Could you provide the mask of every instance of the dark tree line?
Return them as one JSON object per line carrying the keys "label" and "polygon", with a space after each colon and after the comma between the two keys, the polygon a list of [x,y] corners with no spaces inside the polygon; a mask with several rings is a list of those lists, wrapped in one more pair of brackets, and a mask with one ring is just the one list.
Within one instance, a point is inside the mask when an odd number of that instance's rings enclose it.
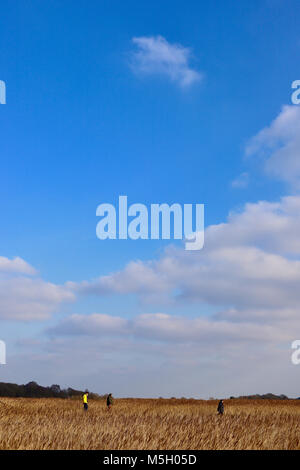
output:
{"label": "dark tree line", "polygon": [[[270,393],[265,394],[260,395],[258,394],[245,396],[241,396],[237,397],[239,399],[270,399],[285,400],[289,399],[286,395],[282,394],[281,395],[277,395]],[[236,397],[231,396],[233,397],[229,397],[232,399],[236,398]]]}
{"label": "dark tree line", "polygon": [[[48,387],[44,387],[33,381],[23,385],[21,385],[10,383],[4,383],[0,382],[0,397],[17,397],[40,398],[62,398],[81,397],[84,391],[72,389],[73,388],[61,389],[59,385],[55,384]],[[105,397],[101,396],[95,393],[89,393],[89,398],[94,399],[100,399]]]}

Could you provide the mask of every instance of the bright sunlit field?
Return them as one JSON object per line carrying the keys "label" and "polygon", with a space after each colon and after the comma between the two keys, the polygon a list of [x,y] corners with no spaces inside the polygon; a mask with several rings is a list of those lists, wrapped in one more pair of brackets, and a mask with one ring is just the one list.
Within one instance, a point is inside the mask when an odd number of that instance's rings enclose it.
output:
{"label": "bright sunlit field", "polygon": [[75,400],[45,399],[0,398],[0,449],[82,449],[115,450],[140,449],[153,450],[173,449],[184,450],[211,449],[300,449],[300,400],[225,400],[225,413],[222,417],[216,414],[217,401],[212,401],[173,399],[168,400],[158,399],[118,399],[109,413],[103,401],[90,401],[88,413],[84,413],[81,402]]}

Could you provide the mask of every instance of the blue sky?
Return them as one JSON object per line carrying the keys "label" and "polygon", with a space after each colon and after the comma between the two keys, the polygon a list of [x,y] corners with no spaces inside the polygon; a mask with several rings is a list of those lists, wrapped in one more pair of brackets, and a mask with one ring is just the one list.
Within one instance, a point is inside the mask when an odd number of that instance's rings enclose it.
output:
{"label": "blue sky", "polygon": [[[298,226],[296,208],[298,197],[299,108],[291,103],[291,83],[299,77],[299,5],[296,0],[183,2],[92,1],[9,1],[1,3],[0,28],[0,77],[7,85],[7,105],[0,105],[1,160],[0,165],[1,256],[0,269],[0,338],[8,343],[8,364],[0,367],[3,379],[20,383],[29,380],[92,388],[104,393],[110,389],[117,395],[209,396],[270,391],[295,395],[297,368],[290,365],[290,343],[297,331],[297,283],[299,250],[296,239]],[[207,234],[204,251],[186,254],[181,242],[149,240],[100,240],[96,238],[96,207],[105,201],[116,205],[119,195],[127,194],[129,203],[204,203]],[[274,358],[287,378],[285,386],[274,377]],[[240,379],[246,363],[251,373]],[[256,370],[257,360],[264,364],[265,370]],[[294,303],[286,306],[286,299],[293,297]],[[85,352],[74,358],[73,350]],[[279,296],[274,305],[273,289]],[[283,277],[274,279],[273,270]],[[185,386],[177,383],[180,375]]]}

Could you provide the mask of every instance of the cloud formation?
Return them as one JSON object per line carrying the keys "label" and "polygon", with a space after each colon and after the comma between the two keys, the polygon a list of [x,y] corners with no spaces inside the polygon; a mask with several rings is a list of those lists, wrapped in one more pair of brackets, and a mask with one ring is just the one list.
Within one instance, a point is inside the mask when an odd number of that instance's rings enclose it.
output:
{"label": "cloud formation", "polygon": [[17,273],[29,275],[33,275],[36,274],[36,270],[30,265],[22,259],[20,257],[16,257],[12,259],[5,257],[0,256],[0,273]]}
{"label": "cloud formation", "polygon": [[[84,368],[86,384],[96,383],[98,391],[104,393],[111,388],[118,396],[185,396],[206,397],[269,392],[290,394],[297,389],[297,371],[290,361],[290,344],[299,325],[298,317],[288,321],[281,317],[262,323],[258,317],[256,322],[250,310],[247,320],[240,321],[241,313],[233,310],[221,312],[211,317],[201,316],[190,318],[184,315],[171,315],[163,313],[143,314],[128,319],[95,313],[91,315],[74,315],[66,319],[47,332],[49,339],[44,345],[47,362],[43,367],[52,370],[57,363],[58,374],[60,360],[67,364],[67,375],[77,377],[78,367]],[[261,311],[260,315],[265,319],[265,312]],[[281,381],[277,381],[279,370]]]}
{"label": "cloud formation", "polygon": [[[299,303],[300,263],[299,258],[300,196],[289,196],[272,203],[265,201],[247,205],[240,211],[230,213],[226,223],[208,226],[205,238],[206,242],[203,251],[191,253],[179,248],[169,247],[158,260],[130,262],[123,270],[93,280],[80,283],[70,283],[69,288],[81,295],[118,295],[135,294],[142,304],[168,303],[169,310],[182,308],[182,315],[160,313],[142,314],[129,319],[114,317],[113,323],[102,315],[96,314],[67,319],[52,330],[52,334],[67,344],[75,338],[88,346],[91,340],[99,345],[99,351],[116,365],[120,359],[116,358],[117,350],[130,365],[135,357],[143,357],[147,376],[143,376],[143,385],[136,379],[144,374],[141,368],[132,372],[132,380],[136,382],[142,396],[166,392],[181,396],[185,394],[185,387],[177,383],[174,377],[186,377],[189,393],[198,396],[242,394],[271,392],[278,393],[295,394],[297,371],[291,363],[291,344],[300,331]],[[188,304],[201,307],[202,314],[191,317],[184,312]],[[204,313],[208,304],[213,306],[215,313]],[[276,380],[279,371],[285,382]]]}
{"label": "cloud formation", "polygon": [[137,49],[132,53],[131,60],[131,66],[134,72],[146,75],[165,75],[172,81],[178,84],[183,88],[187,88],[197,82],[201,81],[203,74],[190,67],[191,50],[179,44],[171,44],[163,36],[152,36],[150,37],[134,37],[132,40]]}
{"label": "cloud formation", "polygon": [[111,316],[106,314],[95,313],[88,315],[73,314],[69,316],[58,325],[48,330],[48,333],[52,335],[63,335],[61,336],[80,335],[97,336],[102,335],[124,333],[128,332],[128,322],[125,318]]}
{"label": "cloud formation", "polygon": [[[138,396],[177,395],[209,396],[218,393],[223,395],[268,392],[292,394],[295,389],[297,371],[290,361],[290,346],[300,329],[299,300],[300,267],[299,263],[300,196],[290,196],[273,203],[263,201],[246,205],[241,211],[230,213],[226,222],[208,227],[206,231],[206,245],[200,253],[190,253],[182,249],[170,247],[159,260],[131,262],[122,270],[92,281],[55,286],[52,292],[38,288],[47,307],[46,314],[53,298],[57,307],[65,294],[82,295],[117,295],[136,294],[143,303],[168,302],[182,307],[182,314],[146,313],[127,318],[99,313],[70,315],[50,330],[42,344],[26,346],[29,350],[26,357],[31,366],[26,375],[29,381],[33,368],[38,377],[57,377],[60,362],[64,363],[64,379],[75,385],[80,367],[85,371],[84,379],[88,386],[105,393],[98,384],[103,384],[118,393]],[[185,306],[189,303],[214,306],[216,311],[191,317],[185,314]],[[33,295],[30,285],[22,286],[37,301],[38,291]],[[18,294],[16,298],[22,301],[23,308],[29,305]],[[21,275],[17,278],[23,280],[38,280]],[[16,277],[13,278],[15,293],[18,293]],[[275,379],[279,371],[284,383]],[[185,379],[178,383],[175,378],[179,376]],[[22,367],[16,358],[16,368]],[[3,287],[3,296],[9,289]],[[8,371],[6,379],[12,380]]]}
{"label": "cloud formation", "polygon": [[53,283],[47,282],[35,276],[37,271],[21,258],[15,258],[12,260],[1,256],[0,261],[0,319],[10,320],[27,321],[45,320],[54,312],[62,302],[75,300],[75,295],[68,288]]}
{"label": "cloud formation", "polygon": [[88,315],[72,315],[61,322],[56,326],[47,331],[52,336],[83,336],[104,338],[113,337],[130,337],[136,340],[145,339],[151,341],[169,342],[174,343],[201,342],[203,346],[210,343],[219,345],[238,343],[245,344],[245,342],[256,343],[262,341],[273,344],[290,340],[291,333],[288,327],[283,328],[279,320],[271,325],[266,323],[262,325],[257,322],[250,321],[236,322],[235,317],[236,311],[226,311],[210,317],[202,316],[191,318],[162,313],[142,314],[130,319],[96,313]]}
{"label": "cloud formation", "polygon": [[300,281],[300,262],[297,258],[300,252],[300,243],[298,237],[300,226],[300,196],[283,197],[279,202],[271,203],[263,201],[253,204],[247,204],[243,211],[229,214],[228,222],[208,227],[206,231],[205,246],[202,251],[192,254],[182,249],[170,247],[160,259],[146,262],[137,261],[131,262],[122,270],[92,281],[85,281],[81,283],[68,283],[68,287],[78,294],[117,295],[136,294],[143,303],[165,302],[174,303],[195,302],[236,309],[243,315],[243,311],[248,309],[270,311],[274,309],[285,309],[297,310],[300,300],[298,285]]}
{"label": "cloud formation", "polygon": [[[274,202],[262,201],[245,205],[242,210],[231,212],[224,223],[209,226],[206,230],[204,250],[197,252],[188,252],[181,248],[169,247],[159,259],[147,261],[133,261],[119,271],[91,280],[57,286],[30,276],[32,268],[23,261],[0,258],[0,318],[3,311],[3,299],[8,296],[6,312],[11,311],[10,317],[20,319],[22,311],[27,319],[33,311],[33,320],[38,313],[44,318],[64,301],[91,294],[101,297],[106,295],[121,296],[135,294],[143,305],[168,304],[169,311],[181,308],[181,315],[162,313],[144,313],[128,318],[100,313],[71,315],[47,331],[46,339],[35,346],[34,342],[22,346],[28,348],[29,380],[33,364],[40,376],[52,374],[57,377],[60,362],[64,362],[63,378],[78,380],[78,368],[84,369],[84,380],[91,387],[99,384],[104,383],[111,389],[117,389],[122,395],[148,396],[162,394],[208,396],[217,393],[223,395],[273,392],[296,394],[298,371],[291,363],[291,342],[298,337],[300,329],[299,305],[300,261],[300,195],[285,196]],[[296,187],[297,183],[298,111],[286,106],[273,122],[250,141],[246,151],[250,155],[262,155],[266,169]],[[201,306],[201,312],[192,317],[185,313],[185,306]],[[212,306],[214,313],[204,313],[207,305]],[[16,366],[23,371],[25,367],[16,361]]]}
{"label": "cloud formation", "polygon": [[300,188],[300,106],[286,105],[282,109],[278,116],[273,120],[271,124],[263,129],[249,141],[246,150],[246,155],[251,156],[255,156],[263,159],[265,171],[269,175],[287,183],[294,189],[298,191]]}

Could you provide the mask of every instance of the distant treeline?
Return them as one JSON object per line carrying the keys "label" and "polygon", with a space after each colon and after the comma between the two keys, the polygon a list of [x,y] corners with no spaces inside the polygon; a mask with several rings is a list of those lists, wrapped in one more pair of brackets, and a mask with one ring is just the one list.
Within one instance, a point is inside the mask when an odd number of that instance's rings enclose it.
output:
{"label": "distant treeline", "polygon": [[259,395],[259,394],[252,395],[235,397],[231,396],[230,398],[232,399],[236,398],[241,399],[269,399],[286,400],[290,398],[283,394],[279,395],[277,395],[270,393],[268,393],[266,394]]}
{"label": "distant treeline", "polygon": [[[73,388],[61,389],[59,385],[54,384],[48,387],[44,387],[33,381],[24,385],[20,385],[11,383],[4,383],[0,382],[0,397],[12,397],[45,398],[79,398],[83,395],[84,391],[72,389]],[[89,399],[103,399],[108,395],[98,395],[98,394],[89,392]]]}

